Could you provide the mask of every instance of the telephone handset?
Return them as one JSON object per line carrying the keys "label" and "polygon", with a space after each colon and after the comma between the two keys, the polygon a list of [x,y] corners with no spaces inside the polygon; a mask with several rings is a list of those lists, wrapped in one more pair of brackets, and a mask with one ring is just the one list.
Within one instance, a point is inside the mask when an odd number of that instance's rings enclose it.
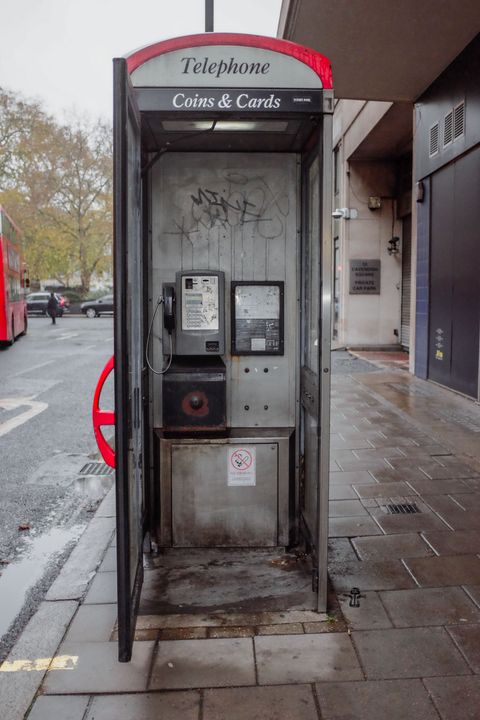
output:
{"label": "telephone handset", "polygon": [[165,286],[163,289],[163,316],[164,326],[170,336],[175,328],[175,291],[173,286]]}

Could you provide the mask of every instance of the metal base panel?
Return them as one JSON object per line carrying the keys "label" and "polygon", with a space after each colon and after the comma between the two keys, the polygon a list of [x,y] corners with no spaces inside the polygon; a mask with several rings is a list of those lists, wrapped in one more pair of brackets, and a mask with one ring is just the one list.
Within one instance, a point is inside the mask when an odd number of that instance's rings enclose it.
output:
{"label": "metal base panel", "polygon": [[290,462],[291,428],[269,429],[232,429],[228,437],[194,438],[160,438],[160,479],[160,524],[157,535],[160,547],[284,547],[289,545],[289,503],[291,483]]}

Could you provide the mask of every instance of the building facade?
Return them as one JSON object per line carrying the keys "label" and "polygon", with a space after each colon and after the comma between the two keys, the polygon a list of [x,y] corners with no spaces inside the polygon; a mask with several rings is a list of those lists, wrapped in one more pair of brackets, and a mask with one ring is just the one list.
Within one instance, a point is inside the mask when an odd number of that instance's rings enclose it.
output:
{"label": "building facade", "polygon": [[334,305],[333,338],[335,347],[404,348],[410,352],[410,372],[478,400],[480,373],[480,233],[476,216],[480,198],[480,5],[463,0],[460,7],[448,1],[440,6],[427,0],[420,6],[406,0],[394,19],[388,17],[388,8],[367,0],[362,8],[328,0],[284,0],[279,28],[284,37],[323,50],[332,60],[336,101],[334,120]]}

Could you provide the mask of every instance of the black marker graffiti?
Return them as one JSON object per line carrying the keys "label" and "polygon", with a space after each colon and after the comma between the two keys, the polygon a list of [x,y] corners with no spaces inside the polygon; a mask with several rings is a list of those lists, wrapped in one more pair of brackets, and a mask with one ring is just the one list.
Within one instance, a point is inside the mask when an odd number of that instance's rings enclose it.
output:
{"label": "black marker graffiti", "polygon": [[217,222],[231,226],[234,225],[241,225],[247,222],[266,221],[266,218],[261,218],[261,213],[254,211],[255,205],[247,200],[238,193],[234,193],[227,198],[222,195],[218,192],[207,188],[198,188],[196,195],[192,194],[190,196],[195,207],[200,208],[206,211],[211,223],[210,228]]}

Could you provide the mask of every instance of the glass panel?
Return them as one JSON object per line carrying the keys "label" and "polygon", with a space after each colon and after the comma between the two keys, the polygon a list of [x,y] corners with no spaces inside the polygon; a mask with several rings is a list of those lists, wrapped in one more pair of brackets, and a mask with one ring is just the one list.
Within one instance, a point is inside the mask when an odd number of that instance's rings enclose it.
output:
{"label": "glass panel", "polygon": [[142,258],[140,229],[141,225],[140,160],[140,147],[133,123],[129,123],[127,137],[129,182],[128,187],[128,258],[127,273],[128,277],[127,294],[129,301],[127,305],[127,327],[129,331],[128,375],[129,421],[128,425],[129,437],[129,466],[130,580],[132,592],[136,581],[137,566],[141,550],[142,536],[141,522],[143,497],[142,488],[142,460],[141,456],[142,444],[142,414],[140,409],[142,352],[143,343],[142,334]]}
{"label": "glass panel", "polygon": [[317,531],[317,509],[318,487],[318,443],[317,422],[315,418],[304,411],[304,506],[303,508],[305,520],[310,532],[314,536]]}
{"label": "glass panel", "polygon": [[317,157],[308,170],[308,211],[307,250],[308,256],[306,270],[306,307],[307,313],[306,344],[306,352],[305,363],[313,372],[318,373],[319,331],[319,304],[320,270],[319,264],[320,254],[319,240],[320,190],[319,161]]}

